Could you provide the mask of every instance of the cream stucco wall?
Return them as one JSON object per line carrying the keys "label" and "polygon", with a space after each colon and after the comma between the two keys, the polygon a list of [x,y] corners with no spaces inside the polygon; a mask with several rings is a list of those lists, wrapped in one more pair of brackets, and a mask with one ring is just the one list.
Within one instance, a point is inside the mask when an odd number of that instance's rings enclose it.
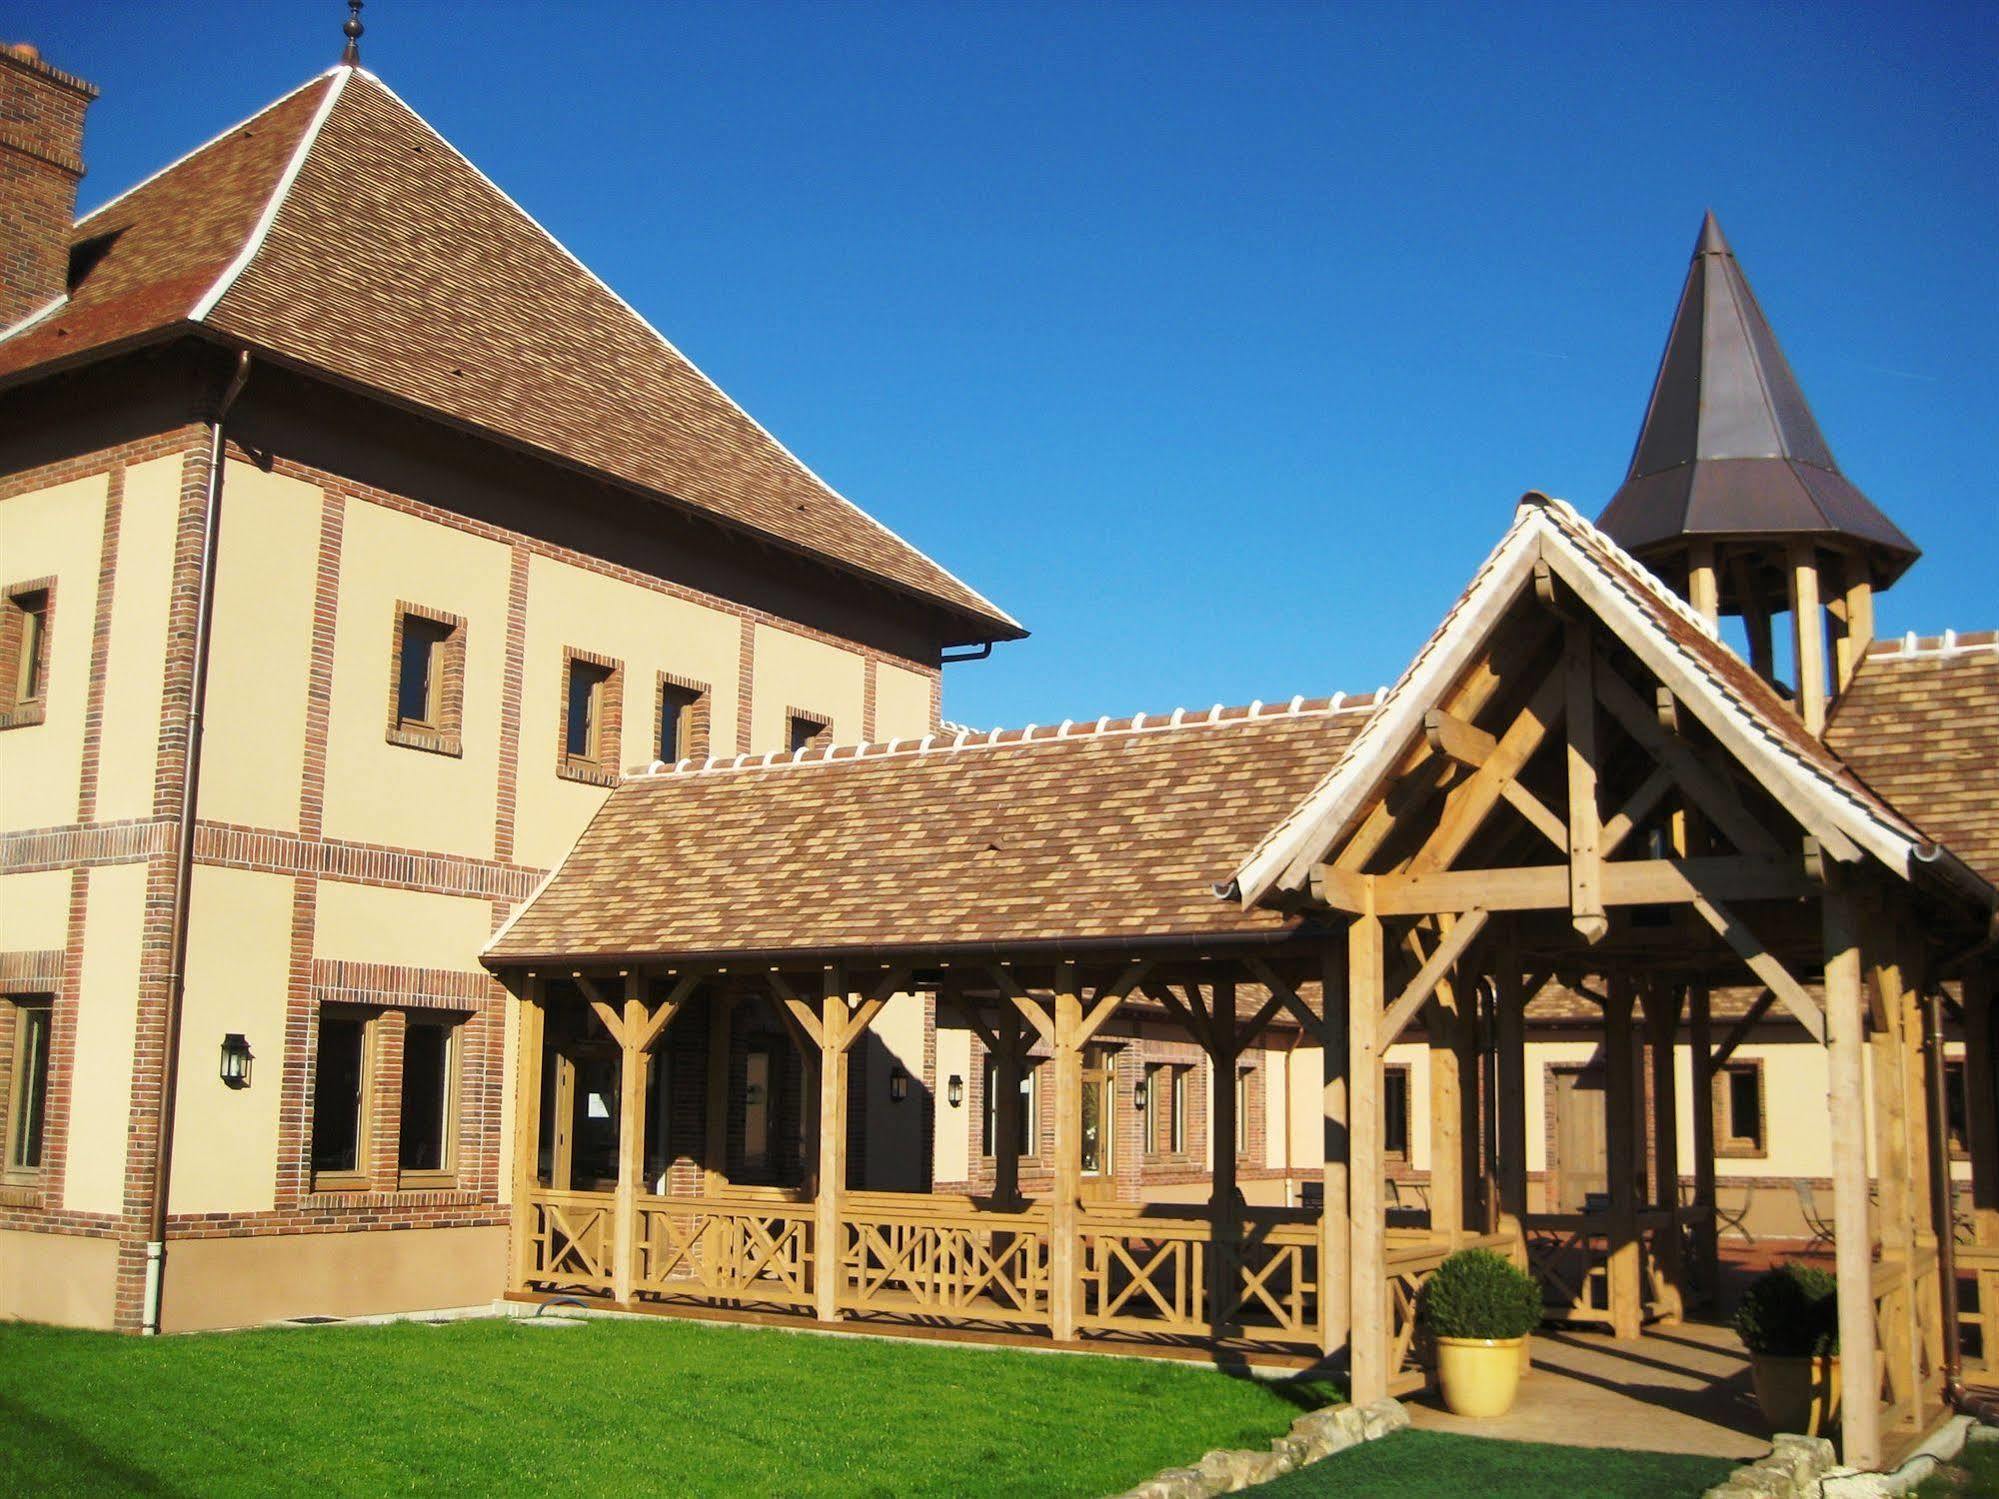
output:
{"label": "cream stucco wall", "polygon": [[62,950],[66,944],[72,877],[70,870],[54,870],[0,876],[0,951]]}
{"label": "cream stucco wall", "polygon": [[320,958],[478,972],[478,954],[490,935],[490,904],[478,899],[322,880],[317,889],[314,952]]}
{"label": "cream stucco wall", "polygon": [[[294,881],[291,877],[199,865],[193,879],[170,1204],[174,1213],[269,1211],[274,1206],[280,1093],[283,1066]],[[251,1086],[236,1091],[220,1082],[218,1062],[221,1039],[232,1031],[246,1036],[253,1056]]]}
{"label": "cream stucco wall", "polygon": [[862,738],[866,663],[861,655],[766,625],[758,625],[754,636],[753,691],[749,752],[758,753],[787,748],[787,710],[793,708],[832,719],[834,741],[850,744]]}
{"label": "cream stucco wall", "polygon": [[215,586],[214,623],[204,708],[200,801],[204,820],[296,831],[304,766],[318,547],[322,502],[319,487],[233,459],[227,464]]}
{"label": "cream stucco wall", "polygon": [[0,1319],[17,1319],[68,1326],[105,1329],[112,1327],[119,1246],[117,1240],[32,1231],[0,1230]]}
{"label": "cream stucco wall", "polygon": [[735,754],[739,691],[741,626],[736,616],[537,555],[530,563],[516,834],[519,861],[539,867],[553,866],[568,849],[608,794],[600,787],[560,778],[557,770],[564,687],[562,676],[565,647],[619,660],[623,668],[620,768],[644,767],[657,757],[657,681],[660,671],[709,685],[710,754]]}
{"label": "cream stucco wall", "polygon": [[[970,1167],[970,1128],[966,1118],[972,1106],[971,1043],[970,1033],[962,1028],[938,1028],[936,1046],[936,1070],[938,1097],[933,1145],[934,1179],[943,1183],[968,1180]],[[963,1101],[955,1110],[950,1106],[948,1097],[949,1081],[954,1074],[963,1080]]]}
{"label": "cream stucco wall", "polygon": [[929,733],[936,727],[931,715],[931,693],[932,677],[880,662],[876,668],[876,720],[874,738],[885,741],[900,737],[921,736]]}
{"label": "cream stucco wall", "polygon": [[139,1001],[148,865],[138,863],[97,868],[89,872],[82,968],[78,990],[76,1054],[88,1062],[72,1071],[62,1205],[73,1212],[116,1213],[123,1211],[131,1093]]}
{"label": "cream stucco wall", "polygon": [[42,723],[0,731],[0,831],[67,824],[76,820],[86,705],[108,477],[100,474],[0,500],[0,588],[44,577],[54,577],[54,620],[47,646],[46,716]]}
{"label": "cream stucco wall", "polygon": [[[508,609],[509,547],[366,501],[348,500],[344,522],[330,710],[324,830],[331,837],[480,857],[493,854]],[[391,694],[393,629],[398,600],[460,616],[467,621],[461,757],[448,756],[389,743],[386,737]]]}
{"label": "cream stucco wall", "polygon": [[153,813],[168,640],[168,623],[185,457],[177,454],[128,466],[125,472],[100,732],[97,819],[107,821],[144,817]]}

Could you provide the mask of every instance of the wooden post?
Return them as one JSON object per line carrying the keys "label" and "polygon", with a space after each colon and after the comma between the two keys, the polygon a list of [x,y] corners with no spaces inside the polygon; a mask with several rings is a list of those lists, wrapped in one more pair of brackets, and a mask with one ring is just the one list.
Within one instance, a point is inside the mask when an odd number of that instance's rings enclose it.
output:
{"label": "wooden post", "polygon": [[545,980],[535,977],[527,980],[527,991],[520,1004],[513,1151],[512,1251],[515,1289],[524,1289],[535,1270],[537,1214],[533,1199],[538,1183],[538,1152],[540,1125],[543,1020]]}
{"label": "wooden post", "polygon": [[1574,619],[1566,625],[1563,657],[1566,709],[1569,864],[1571,923],[1588,944],[1600,942],[1609,930],[1602,896],[1601,815],[1598,796],[1597,702],[1593,643],[1587,623]]}
{"label": "wooden post", "polygon": [[[1385,1001],[1382,925],[1371,909],[1355,918],[1349,930],[1350,1167],[1348,1181],[1352,1216],[1349,1267],[1350,1305],[1350,1399],[1358,1406],[1386,1398],[1390,1381],[1383,1192],[1381,1060],[1377,1034]],[[1368,906],[1372,907],[1372,881],[1368,882]]]}
{"label": "wooden post", "polygon": [[840,1204],[845,1185],[847,1122],[846,1056],[849,1009],[844,974],[836,965],[823,970],[818,1144],[819,1156],[813,1250],[815,1317],[822,1322],[834,1322],[839,1316],[839,1296],[843,1274],[843,1238]]}
{"label": "wooden post", "polygon": [[1849,1465],[1867,1470],[1877,1467],[1882,1457],[1876,1359],[1864,1076],[1864,1013],[1858,926],[1851,897],[1835,875],[1823,896],[1824,970],[1831,1083],[1829,1104],[1833,1163],[1838,1314],[1842,1368],[1842,1457]]}
{"label": "wooden post", "polygon": [[1856,553],[1848,556],[1845,596],[1845,631],[1839,642],[1837,689],[1842,693],[1847,689],[1865,657],[1874,635],[1874,609],[1870,567],[1865,557]]}
{"label": "wooden post", "polygon": [[1635,1061],[1632,1019],[1633,993],[1630,978],[1615,974],[1609,976],[1605,1011],[1607,1184],[1610,1201],[1607,1272],[1612,1336],[1619,1339],[1637,1338],[1642,1332],[1641,1254],[1636,1219]]}
{"label": "wooden post", "polygon": [[[1976,1241],[1983,1246],[1999,1245],[1999,1098],[1995,1098],[1994,1003],[1993,969],[1986,964],[1974,964],[1964,975],[1961,991],[1964,1020],[1966,1098]],[[1999,1349],[1987,1355],[1988,1363],[1999,1359]]]}
{"label": "wooden post", "polygon": [[1692,608],[1712,624],[1719,623],[1719,600],[1714,542],[1708,541],[1695,541],[1689,547],[1689,585],[1688,598]]}
{"label": "wooden post", "polygon": [[1460,1070],[1457,1044],[1458,1014],[1455,992],[1446,997],[1447,985],[1439,984],[1437,993],[1424,1007],[1424,1025],[1428,1052],[1430,1128],[1430,1226],[1433,1234],[1455,1246],[1463,1236],[1465,1192]]}
{"label": "wooden post", "polygon": [[1677,985],[1664,980],[1655,982],[1647,992],[1646,1011],[1651,1052],[1654,1150],[1653,1193],[1656,1206],[1667,1213],[1669,1219],[1655,1250],[1658,1272],[1668,1305],[1665,1321],[1678,1322],[1685,1310],[1685,1277],[1680,1229],[1677,1068],[1677,1052],[1682,996]]}
{"label": "wooden post", "polygon": [[1524,978],[1517,949],[1510,943],[1501,947],[1498,957],[1496,1008],[1498,1178],[1502,1226],[1524,1242],[1524,1218],[1528,1212],[1528,1169]]}
{"label": "wooden post", "polygon": [[1349,1179],[1351,1140],[1349,1126],[1349,1077],[1346,955],[1329,946],[1323,958],[1320,1040],[1322,1051],[1322,1098],[1324,1142],[1319,1253],[1320,1347],[1328,1357],[1349,1344],[1350,1314],[1348,1299],[1350,1242]]}
{"label": "wooden post", "polygon": [[[1877,965],[1876,977],[1882,989],[1882,1022],[1866,1041],[1872,1064],[1868,1071],[1873,1093],[1874,1179],[1877,1196],[1876,1217],[1883,1266],[1900,1266],[1906,1278],[1912,1270],[1916,1246],[1914,1212],[1920,1197],[1910,1154],[1912,1107],[1921,1107],[1920,1095],[1911,1098],[1909,1071],[1904,1053],[1906,1013],[1893,968]],[[1921,1375],[1915,1364],[1922,1346],[1912,1286],[1905,1277],[1902,1288],[1888,1297],[1876,1324],[1881,1334],[1885,1368],[1896,1403],[1915,1399]]]}
{"label": "wooden post", "polygon": [[1009,1012],[998,1015],[994,1035],[1001,1045],[995,1054],[994,1145],[995,1199],[1002,1205],[1012,1204],[1019,1199],[1019,1139],[1024,1052],[1028,1043],[1022,1034],[1020,1019]]}
{"label": "wooden post", "polygon": [[704,1153],[704,1193],[712,1195],[727,1187],[730,1065],[731,1057],[731,1020],[734,996],[717,987],[709,992]]}
{"label": "wooden post", "polygon": [[1792,545],[1788,564],[1798,711],[1808,732],[1818,736],[1824,732],[1827,701],[1827,685],[1825,651],[1825,618],[1822,610],[1815,548],[1809,541]]}
{"label": "wooden post", "polygon": [[1716,1214],[1716,1168],[1710,994],[1706,985],[1694,985],[1689,992],[1689,1031],[1692,1066],[1690,1082],[1694,1189],[1694,1201],[1705,1209],[1696,1227],[1698,1266],[1701,1288],[1712,1306],[1719,1306],[1719,1220]]}
{"label": "wooden post", "polygon": [[621,1030],[620,1107],[617,1186],[615,1190],[613,1228],[613,1299],[622,1304],[632,1301],[637,1256],[637,1200],[644,1159],[645,1111],[649,1054],[638,1047],[647,1019],[638,972],[625,975]]}
{"label": "wooden post", "polygon": [[1081,1030],[1083,1017],[1075,963],[1059,963],[1055,981],[1055,1028],[1053,1064],[1055,1072],[1054,1194],[1051,1206],[1050,1278],[1051,1332],[1056,1342],[1068,1342],[1075,1338],[1081,1291],[1079,1256],[1081,1172]]}
{"label": "wooden post", "polygon": [[1236,1146],[1238,1132],[1236,1070],[1238,1059],[1234,980],[1218,977],[1211,986],[1212,1015],[1211,1038],[1208,1048],[1213,1078],[1213,1102],[1210,1112],[1211,1156],[1212,1160],[1210,1205],[1211,1221],[1216,1225],[1237,1220],[1236,1204],[1238,1165]]}

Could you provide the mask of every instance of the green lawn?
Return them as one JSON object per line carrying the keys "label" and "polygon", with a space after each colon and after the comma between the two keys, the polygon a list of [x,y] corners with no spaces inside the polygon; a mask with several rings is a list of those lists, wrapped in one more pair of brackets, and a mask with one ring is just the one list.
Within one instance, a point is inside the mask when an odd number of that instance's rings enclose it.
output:
{"label": "green lawn", "polygon": [[1310,1496],[1334,1495],[1389,1499],[1430,1495],[1457,1495],[1464,1499],[1692,1499],[1727,1476],[1738,1464],[1728,1459],[1517,1443],[1450,1434],[1407,1430],[1347,1451],[1253,1491],[1262,1499],[1306,1499]]}
{"label": "green lawn", "polygon": [[375,1494],[426,1491],[817,1495],[1004,1494],[1102,1496],[1216,1447],[1266,1446],[1300,1411],[1333,1397],[1330,1388],[1274,1386],[1189,1365],[825,1337],[664,1321],[599,1321],[564,1329],[530,1329],[490,1320],[445,1325],[335,1326],[149,1339],[0,1324],[0,1494],[66,1492]]}
{"label": "green lawn", "polygon": [[1999,1494],[1999,1442],[1987,1441],[1967,1444],[1960,1456],[1926,1479],[1915,1491],[1917,1499],[1995,1499]]}

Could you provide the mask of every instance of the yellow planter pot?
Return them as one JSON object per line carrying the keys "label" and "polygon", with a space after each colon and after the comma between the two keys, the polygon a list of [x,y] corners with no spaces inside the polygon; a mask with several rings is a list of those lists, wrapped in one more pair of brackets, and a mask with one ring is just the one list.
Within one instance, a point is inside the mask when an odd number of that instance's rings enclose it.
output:
{"label": "yellow planter pot", "polygon": [[1439,1376],[1445,1405],[1454,1414],[1477,1418],[1502,1416],[1514,1403],[1523,1367],[1523,1339],[1474,1339],[1438,1337],[1436,1343]]}
{"label": "yellow planter pot", "polygon": [[1757,1354],[1752,1355],[1752,1382],[1757,1401],[1773,1432],[1819,1436],[1830,1432],[1837,1422],[1841,1396],[1839,1360],[1837,1356],[1791,1357]]}

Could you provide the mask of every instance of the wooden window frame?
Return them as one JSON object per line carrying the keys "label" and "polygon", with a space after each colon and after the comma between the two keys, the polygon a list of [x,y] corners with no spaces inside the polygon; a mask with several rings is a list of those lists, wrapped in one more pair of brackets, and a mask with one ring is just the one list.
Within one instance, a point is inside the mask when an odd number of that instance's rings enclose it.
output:
{"label": "wooden window frame", "polygon": [[[463,757],[463,704],[467,623],[463,617],[402,600],[396,601],[390,653],[387,741],[393,745],[453,757]],[[403,659],[407,622],[414,617],[444,632],[433,662],[430,714],[424,719],[403,718],[401,710]]]}
{"label": "wooden window frame", "polygon": [[[1382,1088],[1384,1116],[1382,1122],[1382,1152],[1384,1161],[1399,1163],[1405,1166],[1412,1165],[1414,1158],[1413,1068],[1407,1063],[1384,1063]],[[1399,1087],[1403,1100],[1403,1143],[1399,1151],[1388,1146],[1386,1102],[1390,1090]]]}
{"label": "wooden window frame", "polygon": [[[1032,1148],[1018,1156],[1019,1163],[1041,1163],[1044,1154],[1041,1145],[1039,1058],[1027,1057],[1019,1078],[1021,1085],[1021,1127]],[[983,1107],[979,1125],[979,1159],[983,1162],[995,1161],[997,1152],[985,1149],[989,1133],[996,1147],[998,1125],[996,1084],[998,1076],[997,1059],[989,1051],[983,1055]]]}
{"label": "wooden window frame", "polygon": [[1236,1092],[1235,1129],[1236,1133],[1235,1156],[1239,1160],[1249,1157],[1251,1144],[1250,1117],[1252,1090],[1250,1079],[1257,1074],[1256,1066],[1239,1064],[1236,1068],[1235,1084]]}
{"label": "wooden window frame", "polygon": [[[382,1008],[373,1006],[321,1003],[314,1016],[312,1074],[307,1086],[308,1127],[305,1133],[306,1168],[311,1192],[363,1192],[374,1185],[372,1152],[375,1144],[375,1093],[380,1071],[379,1060]],[[314,1164],[317,1125],[317,1090],[323,1060],[322,1029],[327,1017],[357,1020],[362,1024],[360,1077],[358,1090],[354,1169],[338,1171],[319,1171]]]}
{"label": "wooden window frame", "polygon": [[[710,685],[660,670],[657,674],[653,741],[656,759],[669,764],[706,760],[710,754],[711,704]],[[669,710],[675,711],[678,719],[678,755],[670,762],[657,752],[663,747],[664,732]]]}
{"label": "wooden window frame", "polygon": [[[785,710],[785,751],[796,754],[826,749],[834,742],[834,724],[831,715],[788,705]],[[812,732],[799,744],[799,725],[813,725]]]}
{"label": "wooden window frame", "polygon": [[403,1074],[406,1078],[409,1055],[408,1037],[411,1030],[426,1027],[446,1032],[443,1138],[440,1167],[434,1170],[410,1170],[400,1166],[401,1144],[406,1120],[402,1112],[401,1079],[397,1099],[397,1185],[399,1190],[438,1190],[459,1186],[461,1133],[461,1100],[465,1027],[471,1017],[466,1012],[404,1008]]}
{"label": "wooden window frame", "polygon": [[[557,710],[557,768],[560,778],[598,786],[613,787],[619,782],[622,751],[622,705],[624,678],[623,664],[619,660],[572,647],[564,647]],[[592,740],[588,754],[576,755],[569,752],[570,732],[571,684],[578,667],[599,672]]]}
{"label": "wooden window frame", "polygon": [[[1712,1083],[1713,1130],[1715,1154],[1719,1159],[1765,1159],[1768,1155],[1768,1115],[1766,1081],[1763,1058],[1731,1058],[1714,1072]],[[1732,1133],[1731,1078],[1744,1074],[1754,1075],[1755,1083],[1757,1116],[1757,1135],[1753,1138],[1738,1136]]]}
{"label": "wooden window frame", "polygon": [[[8,585],[0,594],[0,731],[37,725],[46,722],[56,607],[56,577],[46,576]],[[24,693],[21,679],[30,616],[37,618],[35,655],[39,665],[33,694]]]}
{"label": "wooden window frame", "polygon": [[1146,1063],[1147,1117],[1145,1128],[1145,1158],[1155,1163],[1185,1160],[1189,1117],[1187,1103],[1189,1080],[1194,1070],[1191,1063],[1164,1058]]}
{"label": "wooden window frame", "polygon": [[[48,1100],[53,1082],[51,1056],[54,1036],[54,996],[50,994],[25,994],[0,997],[0,1020],[4,1020],[4,1048],[0,1048],[0,1184],[15,1187],[36,1187],[43,1181],[46,1169]],[[26,1090],[25,1052],[21,1043],[28,1011],[43,1016],[44,1037],[40,1055],[42,1077],[40,1090],[41,1160],[33,1165],[16,1165],[16,1158],[21,1146],[22,1101]]]}

